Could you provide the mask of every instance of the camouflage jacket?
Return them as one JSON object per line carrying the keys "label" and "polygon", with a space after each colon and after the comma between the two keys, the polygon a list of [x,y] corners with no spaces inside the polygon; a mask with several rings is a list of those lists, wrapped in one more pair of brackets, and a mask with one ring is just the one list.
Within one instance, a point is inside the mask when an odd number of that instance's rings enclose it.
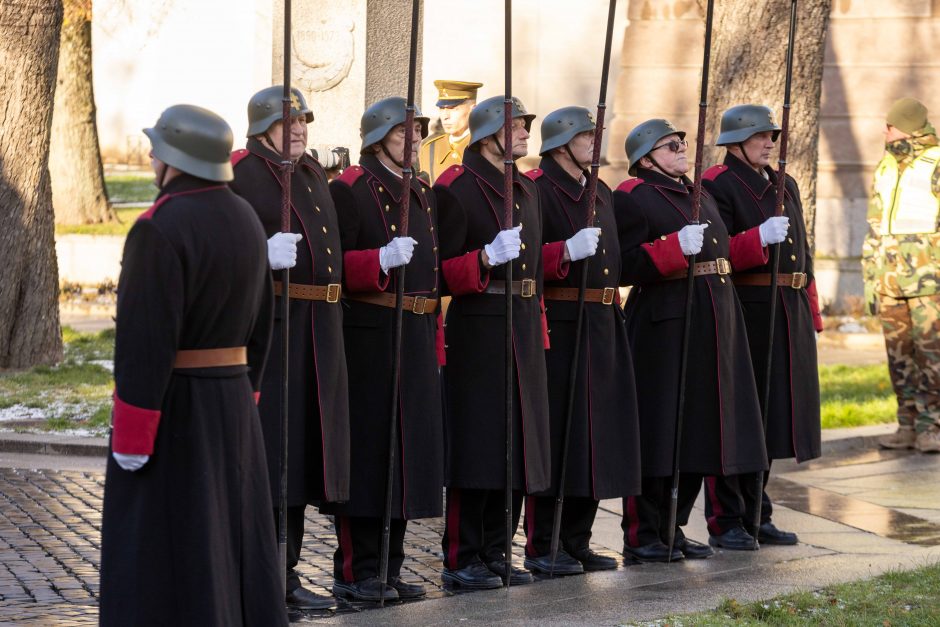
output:
{"label": "camouflage jacket", "polygon": [[[879,194],[879,177],[896,163],[898,178],[914,161],[938,143],[932,135],[918,141],[900,142],[900,146],[892,146],[877,167],[867,215],[869,230],[864,242],[862,252],[862,267],[865,286],[865,301],[873,312],[878,297],[908,298],[940,293],[940,234],[935,227],[933,232],[896,234],[884,232],[885,211],[892,209],[885,206],[883,188]],[[932,194],[940,199],[940,165],[933,169],[930,184]]]}

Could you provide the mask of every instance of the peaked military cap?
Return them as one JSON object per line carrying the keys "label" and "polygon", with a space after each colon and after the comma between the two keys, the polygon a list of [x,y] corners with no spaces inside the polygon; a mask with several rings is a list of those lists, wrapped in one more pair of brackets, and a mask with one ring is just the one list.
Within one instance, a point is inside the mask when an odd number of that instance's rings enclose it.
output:
{"label": "peaked military cap", "polygon": [[452,107],[460,104],[466,100],[471,99],[475,100],[477,96],[477,90],[484,85],[478,82],[473,82],[446,80],[435,80],[434,84],[438,91],[437,107]]}

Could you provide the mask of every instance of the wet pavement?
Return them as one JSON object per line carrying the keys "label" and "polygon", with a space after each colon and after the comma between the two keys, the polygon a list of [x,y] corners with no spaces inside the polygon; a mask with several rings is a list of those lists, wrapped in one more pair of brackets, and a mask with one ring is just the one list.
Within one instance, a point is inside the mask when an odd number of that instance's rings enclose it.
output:
{"label": "wet pavement", "polygon": [[[831,452],[822,459],[799,466],[791,462],[776,462],[768,490],[775,501],[775,523],[800,535],[801,543],[794,547],[765,546],[756,552],[720,552],[710,560],[622,567],[615,571],[544,581],[508,590],[457,594],[440,586],[440,537],[443,520],[434,519],[409,523],[403,578],[427,586],[428,599],[379,609],[370,604],[341,604],[338,611],[295,616],[298,624],[331,623],[386,623],[421,625],[460,621],[556,624],[620,624],[653,619],[672,613],[710,609],[729,597],[744,602],[866,577],[894,568],[913,568],[940,559],[940,456],[829,445]],[[0,453],[0,623],[47,625],[95,625],[97,618],[99,540],[103,460],[96,458]],[[306,587],[325,594],[332,583],[332,555],[336,542],[328,519],[309,509],[300,573]],[[601,553],[618,556],[622,545],[619,501],[604,501],[595,524],[593,546]],[[700,502],[694,511],[686,535],[702,542],[708,538]],[[524,536],[516,536],[515,557],[521,565]]]}

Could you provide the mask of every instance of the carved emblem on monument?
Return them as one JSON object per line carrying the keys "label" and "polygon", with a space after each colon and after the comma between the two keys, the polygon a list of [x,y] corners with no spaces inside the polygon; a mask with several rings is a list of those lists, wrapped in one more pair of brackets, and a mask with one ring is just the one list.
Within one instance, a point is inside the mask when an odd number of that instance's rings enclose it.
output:
{"label": "carved emblem on monument", "polygon": [[318,27],[295,30],[292,36],[293,52],[297,71],[296,84],[306,93],[328,90],[340,83],[349,73],[354,57],[353,21],[349,19],[322,20]]}

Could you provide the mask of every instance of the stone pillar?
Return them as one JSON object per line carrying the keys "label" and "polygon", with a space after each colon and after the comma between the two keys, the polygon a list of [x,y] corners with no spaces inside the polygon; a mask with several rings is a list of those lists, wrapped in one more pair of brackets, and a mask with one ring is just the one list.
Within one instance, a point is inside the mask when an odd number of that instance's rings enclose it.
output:
{"label": "stone pillar", "polygon": [[[360,117],[365,107],[380,99],[391,96],[406,96],[411,8],[411,0],[344,0],[340,2],[321,0],[292,0],[292,83],[304,93],[316,118],[310,127],[309,140],[311,146],[349,146],[353,162],[357,162]],[[283,0],[274,0],[272,84],[281,84],[283,77]],[[419,24],[416,102],[420,102],[421,68],[421,24]]]}
{"label": "stone pillar", "polygon": [[704,39],[704,20],[695,0],[629,0],[627,6],[628,25],[625,30],[618,78],[616,82],[607,158],[610,164],[602,170],[603,179],[613,186],[627,178],[627,160],[624,151],[624,141],[629,130],[646,119],[662,116],[688,132],[689,154],[693,156]]}

